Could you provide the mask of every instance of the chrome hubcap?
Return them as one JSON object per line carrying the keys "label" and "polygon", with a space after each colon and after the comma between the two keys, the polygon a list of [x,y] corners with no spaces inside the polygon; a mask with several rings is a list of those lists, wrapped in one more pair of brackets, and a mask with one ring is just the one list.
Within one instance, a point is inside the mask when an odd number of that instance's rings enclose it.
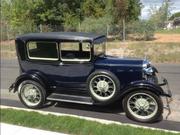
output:
{"label": "chrome hubcap", "polygon": [[128,108],[132,115],[138,118],[143,119],[149,119],[151,118],[157,113],[158,107],[156,100],[151,96],[149,94],[143,93],[137,93],[133,95],[129,98],[128,103]]}
{"label": "chrome hubcap", "polygon": [[26,85],[22,86],[21,95],[22,98],[25,103],[30,106],[34,106],[38,104],[39,104],[39,103],[41,100],[41,96],[40,91],[38,87],[32,84],[24,84]]}
{"label": "chrome hubcap", "polygon": [[114,81],[109,77],[105,75],[98,75],[93,78],[92,79],[90,83],[90,89],[93,95],[98,99],[103,101],[106,100],[110,99],[114,94],[116,89],[116,87]]}
{"label": "chrome hubcap", "polygon": [[139,99],[138,98],[135,102],[135,106],[138,108],[136,109],[142,109],[147,110],[149,107],[149,102],[146,100],[142,98]]}
{"label": "chrome hubcap", "polygon": [[97,89],[101,90],[102,91],[107,92],[109,88],[109,86],[108,82],[107,82],[103,80],[104,81],[99,81],[97,84]]}

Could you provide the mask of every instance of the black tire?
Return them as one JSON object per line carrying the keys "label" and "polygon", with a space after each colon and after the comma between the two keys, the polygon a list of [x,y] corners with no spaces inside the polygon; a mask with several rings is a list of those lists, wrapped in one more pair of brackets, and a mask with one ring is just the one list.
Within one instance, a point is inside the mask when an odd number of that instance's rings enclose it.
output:
{"label": "black tire", "polygon": [[[38,109],[43,107],[46,101],[46,92],[44,88],[38,83],[32,80],[26,80],[24,81],[23,81],[19,84],[18,89],[18,96],[21,102],[27,107],[33,109]],[[26,86],[27,85],[32,85],[38,89],[39,94],[40,98],[37,104],[36,105],[32,105],[28,104],[28,103],[25,99],[23,95],[23,93],[22,93]]]}
{"label": "black tire", "polygon": [[[133,120],[140,122],[148,123],[152,123],[158,121],[161,116],[162,118],[163,108],[163,103],[161,98],[157,95],[156,94],[146,90],[137,90],[135,91],[134,91],[130,93],[124,98],[123,103],[123,108],[125,112],[127,117]],[[130,107],[128,107],[128,104],[130,100],[133,96],[134,95],[142,94],[143,92],[144,94],[149,96],[152,97],[152,98],[155,102],[155,107],[156,105],[157,109],[155,109],[156,111],[155,110],[153,114],[152,117],[147,118],[143,117],[145,118],[135,117],[137,116],[133,115],[131,108],[130,110]]]}
{"label": "black tire", "polygon": [[[120,83],[117,77],[112,73],[108,71],[104,71],[100,70],[102,71],[98,70],[100,71],[96,71],[89,76],[87,80],[87,88],[89,92],[90,95],[95,102],[96,103],[100,105],[107,105],[113,102],[118,98],[120,91]],[[91,84],[94,78],[95,80],[95,77],[98,77],[101,76],[107,77],[107,80],[108,78],[111,82],[112,80],[112,85],[116,87],[113,88],[115,88],[112,93],[112,94],[109,99],[99,99],[101,98],[97,96],[97,93],[93,92],[92,87],[91,89]]]}

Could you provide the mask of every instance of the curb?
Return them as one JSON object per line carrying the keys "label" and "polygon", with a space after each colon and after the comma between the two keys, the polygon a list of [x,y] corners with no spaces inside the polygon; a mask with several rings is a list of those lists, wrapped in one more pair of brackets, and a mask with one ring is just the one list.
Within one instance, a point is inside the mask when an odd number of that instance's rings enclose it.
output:
{"label": "curb", "polygon": [[98,122],[102,124],[107,124],[107,125],[111,124],[115,124],[119,125],[128,126],[136,128],[141,128],[154,130],[167,132],[172,133],[176,133],[176,134],[180,133],[180,132],[176,131],[163,129],[150,127],[145,126],[141,126],[133,124],[124,123],[113,121],[101,119],[88,117],[75,115],[60,113],[51,112],[45,111],[36,110],[28,109],[13,107],[8,106],[0,105],[0,109],[10,109],[21,110],[31,112],[37,112],[44,115],[48,115],[49,114],[57,116],[68,116],[82,119],[90,121],[93,121]]}

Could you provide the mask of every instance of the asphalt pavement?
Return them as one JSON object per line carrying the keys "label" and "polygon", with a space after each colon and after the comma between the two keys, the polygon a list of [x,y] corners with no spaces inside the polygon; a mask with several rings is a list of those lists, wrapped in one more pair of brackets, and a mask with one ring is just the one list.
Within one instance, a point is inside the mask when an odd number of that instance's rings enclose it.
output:
{"label": "asphalt pavement", "polygon": [[[163,76],[166,77],[169,82],[171,88],[173,92],[174,101],[173,106],[173,112],[172,114],[173,118],[169,120],[160,120],[159,122],[150,124],[140,123],[139,123],[132,121],[125,116],[121,109],[117,109],[117,105],[106,107],[107,108],[96,106],[92,106],[68,103],[64,103],[60,102],[54,105],[48,106],[42,109],[43,111],[47,111],[65,113],[72,114],[89,117],[99,118],[109,120],[118,121],[124,123],[130,123],[140,125],[144,125],[146,126],[159,128],[171,130],[180,131],[180,119],[180,110],[179,106],[180,102],[180,64],[155,64],[155,65]],[[13,59],[15,60],[1,60],[1,105],[5,105],[10,106],[24,108],[24,107],[20,102],[17,97],[17,93],[13,94],[12,93],[8,93],[7,89],[10,85],[15,79],[18,76],[19,72],[17,60]]]}

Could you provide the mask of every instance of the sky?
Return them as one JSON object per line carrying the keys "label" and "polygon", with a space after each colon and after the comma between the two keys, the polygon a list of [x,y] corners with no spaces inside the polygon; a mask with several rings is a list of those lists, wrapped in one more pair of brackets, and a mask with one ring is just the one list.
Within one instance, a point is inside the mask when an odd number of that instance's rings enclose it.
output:
{"label": "sky", "polygon": [[[164,0],[141,0],[142,3],[144,7],[143,8],[141,14],[141,18],[144,19],[148,19],[149,17],[149,11],[151,7],[157,7],[157,8],[161,6]],[[171,4],[171,8],[170,9],[171,13],[173,13],[180,12],[180,0],[170,0]]]}

